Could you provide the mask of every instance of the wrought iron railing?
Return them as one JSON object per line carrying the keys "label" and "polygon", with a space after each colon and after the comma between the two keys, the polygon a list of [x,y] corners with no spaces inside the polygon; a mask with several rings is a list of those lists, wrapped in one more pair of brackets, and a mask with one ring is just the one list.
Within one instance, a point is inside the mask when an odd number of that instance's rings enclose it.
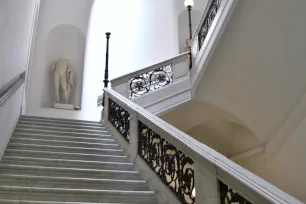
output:
{"label": "wrought iron railing", "polygon": [[130,116],[129,112],[124,109],[111,99],[109,99],[109,120],[110,122],[120,133],[129,143],[130,140]]}
{"label": "wrought iron railing", "polygon": [[213,0],[209,8],[203,23],[199,31],[198,36],[199,49],[201,49],[202,45],[203,45],[209,30],[215,18],[218,11],[223,0]]}
{"label": "wrought iron railing", "polygon": [[[201,203],[203,198],[210,199],[205,201],[205,203],[237,204],[266,203],[289,203],[302,204],[301,202],[280,190],[253,174],[237,165],[233,162],[206,146],[201,144],[197,141],[137,105],[133,102],[112,90],[106,89],[105,94],[106,108],[110,112],[104,111],[103,117],[107,124],[111,125],[119,131],[113,132],[117,138],[117,133],[131,141],[128,144],[124,143],[125,147],[130,154],[130,159],[137,164],[138,158],[145,162],[153,171],[148,178],[151,179],[153,175],[158,175],[152,180],[159,179],[161,184],[154,183],[155,187],[160,190],[162,184],[166,186],[171,191],[162,198],[166,198],[171,195],[176,197],[177,201],[171,200],[166,202],[188,204],[197,202]],[[141,164],[139,167],[142,173],[146,168]],[[138,148],[135,148],[135,144],[138,144]],[[158,191],[162,194],[166,192]]]}
{"label": "wrought iron railing", "polygon": [[139,130],[138,132],[139,136],[138,153],[146,162],[159,177],[168,188],[177,196],[182,203],[191,204],[195,203],[195,198],[192,193],[195,187],[194,168],[194,163],[192,159],[187,156],[173,145],[167,141],[142,122],[139,120]]}
{"label": "wrought iron railing", "polygon": [[188,80],[189,74],[188,62],[189,58],[189,52],[184,53],[169,59],[147,67],[117,78],[111,81],[112,89],[113,89],[122,95],[132,100],[139,98],[144,98],[140,96],[146,95],[155,91],[173,84],[182,82],[184,80]]}
{"label": "wrought iron railing", "polygon": [[221,181],[219,181],[220,193],[220,198],[221,204],[250,204],[252,203],[248,201],[243,197],[236,191],[225,184]]}
{"label": "wrought iron railing", "polygon": [[169,64],[156,69],[131,78],[129,82],[129,98],[132,99],[136,98],[150,92],[168,85],[172,83],[173,79],[172,66],[172,64]]}

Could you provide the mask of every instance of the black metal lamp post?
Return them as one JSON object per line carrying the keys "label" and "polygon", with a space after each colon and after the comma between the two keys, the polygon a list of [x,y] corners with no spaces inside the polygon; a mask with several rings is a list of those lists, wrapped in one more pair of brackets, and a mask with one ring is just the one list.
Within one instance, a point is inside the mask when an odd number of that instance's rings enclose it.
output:
{"label": "black metal lamp post", "polygon": [[[109,54],[109,39],[111,34],[110,32],[106,32],[107,45],[106,46],[106,57],[105,72],[104,81],[103,79],[104,84],[104,88],[108,88],[108,82],[109,84],[108,75],[108,70]],[[104,101],[105,97],[104,96],[104,92],[103,94],[102,103],[99,103],[98,101],[98,105],[102,104],[103,108],[104,106]]]}
{"label": "black metal lamp post", "polygon": [[[194,1],[192,0],[185,0],[184,4],[188,11],[189,19],[189,39],[191,44],[192,36],[192,27],[191,14],[191,10],[194,4]],[[189,49],[190,61],[189,67],[191,70],[192,66],[192,57],[190,43],[189,45]]]}
{"label": "black metal lamp post", "polygon": [[105,74],[104,78],[105,78],[103,82],[104,82],[104,88],[107,88],[108,86],[109,81],[108,78],[108,70],[109,54],[109,39],[111,34],[112,33],[108,32],[106,34],[107,43],[106,48],[106,61],[105,70]]}

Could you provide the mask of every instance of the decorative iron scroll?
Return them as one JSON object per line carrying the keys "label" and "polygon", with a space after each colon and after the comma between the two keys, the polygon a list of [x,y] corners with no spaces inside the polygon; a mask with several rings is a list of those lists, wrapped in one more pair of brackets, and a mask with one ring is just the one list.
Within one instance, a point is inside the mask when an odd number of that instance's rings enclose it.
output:
{"label": "decorative iron scroll", "polygon": [[200,29],[198,34],[199,48],[200,50],[205,40],[209,30],[216,15],[219,9],[222,2],[222,0],[213,0],[210,6],[204,21],[201,28]]}
{"label": "decorative iron scroll", "polygon": [[170,143],[164,139],[147,126],[140,121],[139,122],[139,138],[138,153],[155,172],[160,178],[179,199],[182,203],[187,204],[191,204],[195,203],[195,196],[193,193],[195,187],[194,172],[194,163],[192,159],[187,156]]}
{"label": "decorative iron scroll", "polygon": [[173,79],[172,74],[172,65],[170,64],[156,69],[152,71],[142,74],[133,78],[129,81],[130,90],[129,91],[130,96],[128,98],[133,99],[160,88],[168,85],[172,83]]}
{"label": "decorative iron scroll", "polygon": [[124,109],[116,103],[111,99],[109,97],[109,120],[114,127],[118,130],[125,139],[129,142],[130,138],[130,114]]}
{"label": "decorative iron scroll", "polygon": [[220,191],[220,196],[221,204],[252,204],[244,198],[237,192],[236,191],[225,184],[223,182],[219,181]]}

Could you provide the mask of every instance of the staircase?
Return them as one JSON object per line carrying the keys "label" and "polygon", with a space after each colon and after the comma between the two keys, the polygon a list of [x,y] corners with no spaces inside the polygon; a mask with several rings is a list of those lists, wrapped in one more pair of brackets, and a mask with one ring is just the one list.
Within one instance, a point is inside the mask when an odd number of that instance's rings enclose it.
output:
{"label": "staircase", "polygon": [[110,203],[156,204],[157,200],[155,192],[150,189],[146,181],[142,179],[132,163],[129,162],[126,155],[103,125],[97,122],[45,118],[25,116],[21,116],[13,134],[0,164],[0,203],[38,204],[97,203]]}

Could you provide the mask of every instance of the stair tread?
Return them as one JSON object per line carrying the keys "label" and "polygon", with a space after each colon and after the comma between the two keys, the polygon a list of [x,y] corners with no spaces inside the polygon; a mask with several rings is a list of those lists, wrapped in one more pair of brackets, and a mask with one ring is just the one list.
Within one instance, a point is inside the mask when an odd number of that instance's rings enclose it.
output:
{"label": "stair tread", "polygon": [[[122,203],[109,203],[111,202],[104,203],[98,202],[100,203],[86,202],[67,202],[63,201],[59,202],[53,201],[42,201],[24,200],[12,200],[0,199],[0,203],[4,203],[19,204],[135,204],[134,202],[132,203],[120,202]],[[146,202],[146,204],[156,204],[155,202],[149,203]]]}
{"label": "stair tread", "polygon": [[13,156],[4,156],[2,157],[6,160],[13,159],[23,161],[31,160],[38,161],[46,161],[63,162],[69,162],[84,163],[101,164],[109,164],[126,165],[133,165],[132,163],[126,162],[112,162],[100,161],[82,160],[64,159],[57,159],[47,158],[35,157],[31,157]]}
{"label": "stair tread", "polygon": [[146,183],[146,181],[144,180],[132,180],[116,179],[112,179],[92,178],[85,178],[71,177],[67,177],[57,176],[59,177],[53,176],[40,176],[36,175],[16,174],[0,174],[0,178],[14,178],[12,179],[16,178],[19,180],[23,179],[36,180],[53,180],[67,182],[65,181],[90,182],[101,183],[103,182],[115,184],[114,183],[124,184],[125,183],[137,184]]}
{"label": "stair tread", "polygon": [[45,138],[50,138],[63,139],[61,138],[77,140],[79,139],[86,140],[90,140],[103,141],[113,139],[111,135],[101,135],[98,137],[92,137],[94,138],[88,137],[71,136],[57,135],[46,135],[34,133],[22,133],[14,132],[12,138],[20,137],[21,136],[31,136]]}
{"label": "stair tread", "polygon": [[11,140],[11,142],[23,142],[23,144],[28,144],[25,142],[29,142],[31,144],[35,144],[35,142],[39,143],[40,141],[41,143],[45,142],[49,144],[56,143],[54,144],[60,143],[58,144],[71,145],[80,145],[97,146],[111,146],[118,147],[119,145],[115,143],[115,140],[111,139],[102,139],[103,143],[94,143],[88,142],[74,141],[58,140],[42,139],[25,138],[21,137],[12,137]]}
{"label": "stair tread", "polygon": [[60,122],[66,121],[71,122],[69,121],[74,122],[79,122],[90,123],[102,125],[102,123],[97,121],[89,121],[85,120],[71,119],[57,118],[45,117],[33,116],[21,115],[20,118],[20,120],[25,119],[43,120],[52,121],[62,121]]}
{"label": "stair tread", "polygon": [[98,122],[51,118],[28,116],[21,116],[9,143],[5,151],[0,164],[0,203],[23,204],[119,204],[157,204],[155,192],[151,190],[147,182],[140,177],[140,173],[136,170],[134,164],[128,161],[128,158],[124,151],[102,123]]}
{"label": "stair tread", "polygon": [[81,129],[77,128],[61,127],[56,127],[48,126],[46,127],[41,125],[37,125],[23,124],[18,123],[16,127],[19,128],[42,128],[51,130],[55,129],[56,130],[63,130],[67,131],[68,130],[79,131],[83,131],[94,132],[99,133],[99,132],[103,133],[104,132],[109,132],[105,129],[98,130],[94,130],[90,128],[85,128]]}
{"label": "stair tread", "polygon": [[12,149],[18,147],[18,146],[21,147],[25,148],[28,147],[45,148],[61,149],[81,150],[88,150],[86,151],[95,150],[100,151],[119,152],[123,152],[123,150],[121,149],[99,148],[80,147],[62,146],[51,145],[35,144],[25,144],[12,142],[8,144],[8,149]]}
{"label": "stair tread", "polygon": [[97,125],[83,124],[71,124],[55,123],[51,122],[37,121],[19,121],[18,124],[25,125],[35,125],[42,126],[46,125],[51,126],[58,126],[62,127],[60,126],[68,127],[85,128],[102,129],[106,129],[106,127],[102,125],[98,126]]}

